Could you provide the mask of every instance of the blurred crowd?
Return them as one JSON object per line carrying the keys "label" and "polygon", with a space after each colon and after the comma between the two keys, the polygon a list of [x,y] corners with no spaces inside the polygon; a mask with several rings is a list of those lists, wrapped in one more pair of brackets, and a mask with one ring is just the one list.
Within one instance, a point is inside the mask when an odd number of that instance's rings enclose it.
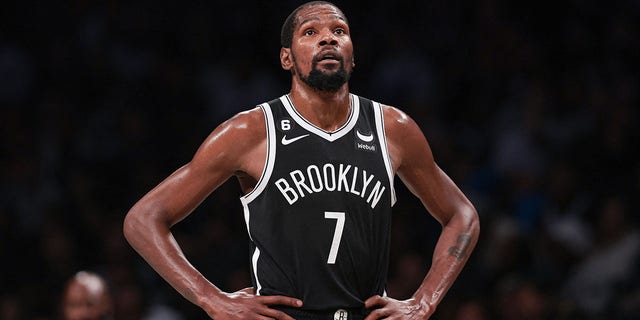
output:
{"label": "blurred crowd", "polygon": [[[640,64],[640,1],[567,0],[554,2],[490,0],[466,1],[398,1],[334,1],[349,17],[357,64],[351,83],[352,92],[403,109],[419,123],[430,143],[437,161],[477,206],[481,219],[481,239],[469,263],[435,315],[436,319],[473,320],[496,319],[640,319],[640,217],[633,204],[640,194]],[[207,135],[227,117],[288,92],[290,75],[279,67],[279,28],[289,12],[303,1],[70,1],[12,1],[0,10],[0,319],[59,319],[62,291],[68,279],[81,270],[90,270],[104,277],[111,291],[114,319],[203,319],[206,315],[170,288],[126,243],[121,232],[124,215],[141,196],[188,160]],[[211,281],[229,292],[249,286],[249,249],[236,180],[229,180],[173,231],[188,257]],[[397,179],[398,201],[394,210],[391,259],[388,292],[391,297],[408,298],[427,272],[440,227]]]}

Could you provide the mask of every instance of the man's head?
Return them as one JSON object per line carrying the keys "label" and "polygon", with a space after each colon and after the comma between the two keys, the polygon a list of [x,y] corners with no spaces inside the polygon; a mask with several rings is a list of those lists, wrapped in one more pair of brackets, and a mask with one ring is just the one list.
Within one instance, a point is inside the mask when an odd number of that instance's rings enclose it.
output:
{"label": "man's head", "polygon": [[112,304],[110,294],[107,286],[104,280],[96,274],[84,271],[80,271],[73,276],[66,284],[63,295],[62,306],[63,319],[68,320],[97,320],[110,319],[112,311]]}
{"label": "man's head", "polygon": [[297,26],[297,15],[300,10],[314,6],[325,5],[332,6],[340,13],[347,24],[348,22],[346,17],[337,6],[327,1],[312,1],[303,4],[298,7],[293,11],[290,14],[286,19],[281,29],[281,46],[284,48],[290,48],[291,46],[294,30]]}
{"label": "man's head", "polygon": [[291,71],[293,76],[298,77],[304,83],[315,90],[321,91],[334,92],[341,88],[349,79],[354,66],[353,51],[348,22],[341,10],[331,3],[323,1],[313,1],[302,5],[294,10],[284,22],[281,32],[281,41],[282,47],[280,56],[283,69]]}

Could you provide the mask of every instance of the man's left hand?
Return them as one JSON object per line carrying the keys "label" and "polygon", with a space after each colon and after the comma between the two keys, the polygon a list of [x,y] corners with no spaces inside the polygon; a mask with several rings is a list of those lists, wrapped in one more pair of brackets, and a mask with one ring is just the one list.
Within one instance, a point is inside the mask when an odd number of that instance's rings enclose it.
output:
{"label": "man's left hand", "polygon": [[416,319],[424,320],[428,319],[434,311],[428,304],[421,304],[416,299],[398,300],[391,298],[377,295],[365,300],[365,308],[372,310],[365,320],[386,319]]}

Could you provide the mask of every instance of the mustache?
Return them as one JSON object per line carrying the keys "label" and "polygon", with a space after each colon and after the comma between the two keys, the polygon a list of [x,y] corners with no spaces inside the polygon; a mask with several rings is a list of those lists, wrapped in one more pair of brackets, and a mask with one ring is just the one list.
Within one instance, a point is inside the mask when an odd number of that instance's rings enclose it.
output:
{"label": "mustache", "polygon": [[331,59],[336,60],[342,62],[344,61],[344,57],[337,51],[333,50],[326,50],[316,54],[313,58],[313,62],[319,62],[325,59]]}

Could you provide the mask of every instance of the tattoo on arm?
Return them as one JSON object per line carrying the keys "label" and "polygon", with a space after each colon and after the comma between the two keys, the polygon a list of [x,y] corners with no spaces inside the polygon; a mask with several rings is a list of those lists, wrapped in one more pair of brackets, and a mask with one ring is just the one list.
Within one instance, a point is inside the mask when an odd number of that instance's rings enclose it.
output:
{"label": "tattoo on arm", "polygon": [[448,249],[449,255],[458,259],[463,259],[467,256],[467,252],[470,245],[471,236],[468,234],[460,234],[457,239],[456,244],[456,245],[451,247]]}

